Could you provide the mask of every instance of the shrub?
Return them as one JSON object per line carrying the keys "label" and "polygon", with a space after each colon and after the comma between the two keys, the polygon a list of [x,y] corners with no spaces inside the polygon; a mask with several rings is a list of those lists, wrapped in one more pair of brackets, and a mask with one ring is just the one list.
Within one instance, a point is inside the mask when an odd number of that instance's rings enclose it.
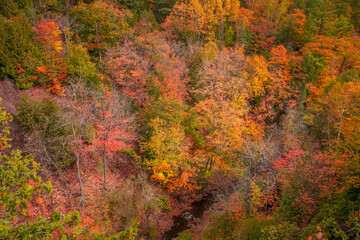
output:
{"label": "shrub", "polygon": [[171,211],[171,207],[169,201],[166,197],[162,196],[158,198],[157,201],[158,202],[160,207],[163,210],[161,211],[169,212]]}
{"label": "shrub", "polygon": [[232,239],[236,239],[234,235],[234,234],[235,229],[239,226],[239,222],[238,219],[233,218],[233,213],[231,212],[225,212],[225,213],[219,216],[215,217],[216,220],[209,226],[205,229],[202,235],[204,240],[205,239],[228,239],[228,240]]}
{"label": "shrub", "polygon": [[279,223],[272,225],[270,225],[262,229],[262,232],[266,235],[266,239],[295,239],[301,239],[302,230],[296,226],[296,225],[286,221],[284,221],[279,224]]}
{"label": "shrub", "polygon": [[31,98],[27,96],[22,95],[16,105],[18,113],[18,118],[23,127],[28,131],[32,132],[36,129],[43,129],[44,133],[48,133],[47,129],[51,129],[54,128],[60,117],[59,113],[61,113],[61,107],[51,98],[37,99]]}
{"label": "shrub", "polygon": [[44,146],[46,152],[51,154],[55,160],[56,167],[68,168],[67,167],[74,163],[74,156],[70,146],[67,145],[65,139],[69,134],[69,128],[61,121],[63,112],[60,106],[51,98],[42,98],[44,99],[31,98],[27,96],[21,96],[16,105],[18,113],[18,118],[22,126],[27,130],[32,141],[30,143],[32,151],[36,152],[38,150],[40,153],[39,159],[44,156],[41,156],[44,149],[39,146]]}
{"label": "shrub", "polygon": [[157,238],[158,233],[158,229],[156,224],[150,221],[148,224],[146,231],[146,233],[149,237],[149,239],[156,240]]}
{"label": "shrub", "polygon": [[140,174],[135,178],[127,181],[120,190],[114,190],[108,193],[107,199],[108,199],[109,212],[109,216],[115,220],[116,222],[120,224],[120,227],[127,227],[131,223],[132,219],[137,219],[144,224],[141,228],[147,234],[152,235],[153,228],[152,224],[150,220],[150,215],[159,213],[159,204],[157,200],[157,196],[156,192],[152,188],[152,187],[147,181],[147,176],[144,174]]}
{"label": "shrub", "polygon": [[175,239],[178,240],[195,240],[195,238],[193,236],[192,232],[189,230],[187,230],[183,232]]}

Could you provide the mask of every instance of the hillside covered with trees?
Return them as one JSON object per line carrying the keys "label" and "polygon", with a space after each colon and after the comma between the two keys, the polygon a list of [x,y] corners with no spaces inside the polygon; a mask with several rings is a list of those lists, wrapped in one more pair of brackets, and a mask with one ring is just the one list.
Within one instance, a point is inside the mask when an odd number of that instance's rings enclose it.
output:
{"label": "hillside covered with trees", "polygon": [[[0,239],[205,239],[360,239],[360,0],[2,0],[0,7],[0,130]],[[185,225],[182,229],[175,229],[180,216]],[[195,206],[200,209],[199,216],[190,211]]]}

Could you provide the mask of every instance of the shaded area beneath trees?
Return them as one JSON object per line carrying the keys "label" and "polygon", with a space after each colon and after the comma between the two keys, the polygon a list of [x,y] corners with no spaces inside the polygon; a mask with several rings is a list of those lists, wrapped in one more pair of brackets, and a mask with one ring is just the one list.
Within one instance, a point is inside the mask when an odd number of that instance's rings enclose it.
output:
{"label": "shaded area beneath trees", "polygon": [[173,217],[173,223],[172,227],[168,230],[164,232],[161,239],[164,240],[169,240],[174,239],[182,232],[186,230],[191,228],[192,225],[196,224],[194,220],[201,219],[203,216],[204,212],[208,210],[210,208],[214,201],[214,196],[211,194],[202,197],[201,200],[193,202],[189,211],[185,211],[178,215],[174,216]]}

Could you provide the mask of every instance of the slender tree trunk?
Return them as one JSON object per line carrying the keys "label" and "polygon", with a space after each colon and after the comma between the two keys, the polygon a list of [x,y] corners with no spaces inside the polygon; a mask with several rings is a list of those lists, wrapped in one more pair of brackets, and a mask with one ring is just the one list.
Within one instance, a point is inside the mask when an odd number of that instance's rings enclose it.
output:
{"label": "slender tree trunk", "polygon": [[106,148],[104,148],[103,155],[103,163],[104,179],[103,186],[106,191],[107,189],[107,169],[106,154]]}
{"label": "slender tree trunk", "polygon": [[[83,205],[84,196],[83,193],[83,187],[80,170],[80,164],[79,149],[78,149],[79,147],[77,143],[76,142],[75,149],[76,161],[76,165],[77,175],[79,183],[81,200],[81,204]],[[74,114],[73,119],[74,117],[72,124],[72,129],[73,141],[76,141],[77,137],[77,130],[75,126],[77,123],[76,124],[77,113],[76,109],[77,99],[76,93],[75,92],[74,99],[74,103],[73,110]]]}
{"label": "slender tree trunk", "polygon": [[344,114],[346,107],[347,100],[348,96],[346,94],[345,97],[344,102],[341,106],[341,109],[339,114],[340,120],[338,132],[337,136],[337,140],[339,140],[340,139],[342,127]]}
{"label": "slender tree trunk", "polygon": [[211,170],[215,162],[216,161],[212,158],[210,158],[210,162],[209,171]]}
{"label": "slender tree trunk", "polygon": [[84,197],[83,192],[83,186],[81,177],[80,168],[80,159],[77,153],[76,155],[76,161],[77,175],[79,183],[80,190],[81,200],[82,206],[83,204]]}
{"label": "slender tree trunk", "polygon": [[327,122],[327,127],[328,141],[328,146],[330,149],[331,145],[330,143],[331,139],[330,126],[330,116],[328,113]]}
{"label": "slender tree trunk", "polygon": [[205,167],[205,169],[204,173],[206,173],[208,166],[210,158],[210,156],[207,160]]}
{"label": "slender tree trunk", "polygon": [[210,156],[209,156],[206,163],[205,168],[204,174],[205,173],[206,173],[208,169],[210,171],[211,170],[213,165],[214,165],[214,161],[212,157]]}
{"label": "slender tree trunk", "polygon": [[223,44],[224,44],[224,24],[223,20],[220,20],[219,33],[220,31],[220,39]]}
{"label": "slender tree trunk", "polygon": [[266,195],[265,210],[265,217],[267,215],[268,205],[268,196],[269,192],[268,194],[269,182],[269,175],[267,175],[266,188]]}
{"label": "slender tree trunk", "polygon": [[68,40],[69,42],[67,34],[63,34],[65,39],[66,47],[66,57],[68,61],[69,59],[69,45]]}
{"label": "slender tree trunk", "polygon": [[98,30],[98,26],[96,23],[96,27],[95,25],[97,39],[96,40],[98,44],[99,60],[101,63],[102,59],[102,55],[99,45],[100,47],[100,42]]}
{"label": "slender tree trunk", "polygon": [[250,190],[251,192],[250,185],[250,177],[247,177],[245,181],[245,202],[244,200],[245,208],[245,213],[247,217],[249,217],[251,213],[251,201]]}

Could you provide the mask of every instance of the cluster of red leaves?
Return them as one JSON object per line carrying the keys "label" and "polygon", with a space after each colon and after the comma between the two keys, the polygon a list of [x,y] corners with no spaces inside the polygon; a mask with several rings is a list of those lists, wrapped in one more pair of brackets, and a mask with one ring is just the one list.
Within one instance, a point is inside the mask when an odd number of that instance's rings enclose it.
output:
{"label": "cluster of red leaves", "polygon": [[310,220],[316,212],[316,207],[333,196],[333,194],[341,190],[341,186],[339,186],[339,179],[341,176],[341,172],[338,166],[334,165],[334,160],[332,156],[318,152],[311,153],[300,150],[292,150],[288,153],[284,153],[283,157],[274,162],[274,166],[278,173],[278,181],[282,184],[282,189],[286,189],[289,198],[293,199],[293,206],[302,209],[302,214],[306,221]]}

